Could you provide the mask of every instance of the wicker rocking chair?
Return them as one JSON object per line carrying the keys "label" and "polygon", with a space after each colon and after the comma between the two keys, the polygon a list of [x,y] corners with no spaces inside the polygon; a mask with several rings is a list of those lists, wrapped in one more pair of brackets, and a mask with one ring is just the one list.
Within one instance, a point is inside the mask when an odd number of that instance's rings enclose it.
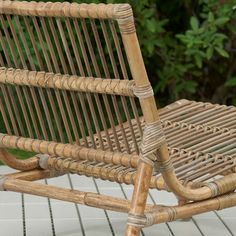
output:
{"label": "wicker rocking chair", "polygon": [[[20,192],[53,198],[105,209],[128,213],[126,236],[139,235],[141,228],[160,223],[188,217],[200,213],[236,206],[236,196],[235,149],[236,108],[185,100],[181,100],[161,109],[157,109],[152,89],[147,76],[135,30],[134,20],[131,7],[127,4],[108,4],[46,3],[7,1],[0,1],[0,65],[0,112],[3,123],[0,138],[0,158],[6,165],[21,171],[2,176],[0,186],[2,190]],[[54,177],[66,173],[73,173],[121,183],[134,184],[132,201],[99,194],[67,189],[32,182],[39,179]],[[173,192],[179,198],[179,206],[147,205],[146,201],[149,188]],[[7,151],[8,147],[37,153],[34,157],[24,160],[18,160]]]}

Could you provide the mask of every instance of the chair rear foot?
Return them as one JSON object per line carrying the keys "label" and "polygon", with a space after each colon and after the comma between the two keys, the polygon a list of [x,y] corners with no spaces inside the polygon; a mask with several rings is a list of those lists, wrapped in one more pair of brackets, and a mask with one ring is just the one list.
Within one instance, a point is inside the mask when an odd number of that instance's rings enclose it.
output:
{"label": "chair rear foot", "polygon": [[125,236],[139,236],[140,234],[141,228],[135,227],[136,226],[127,225],[125,233]]}

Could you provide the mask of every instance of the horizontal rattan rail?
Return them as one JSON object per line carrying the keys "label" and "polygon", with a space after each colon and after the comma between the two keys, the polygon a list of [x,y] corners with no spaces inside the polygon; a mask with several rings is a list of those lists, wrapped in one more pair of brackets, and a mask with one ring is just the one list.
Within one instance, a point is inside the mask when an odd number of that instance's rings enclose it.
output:
{"label": "horizontal rattan rail", "polygon": [[95,18],[108,19],[106,18],[115,19],[124,18],[132,13],[130,6],[127,4],[89,4],[81,3],[83,4],[73,3],[71,4],[67,2],[62,3],[58,2],[53,3],[51,2],[28,2],[24,1],[20,2],[16,1],[2,1],[0,7],[1,10],[0,13],[8,14],[32,16],[36,16],[59,17],[64,17],[64,16],[68,17],[89,18]]}
{"label": "horizontal rattan rail", "polygon": [[[0,137],[0,143],[3,148],[16,148],[23,150],[46,154],[53,156],[65,158],[71,158],[73,160],[55,158],[51,160],[46,157],[42,156],[41,163],[41,167],[46,169],[49,168],[59,171],[77,173],[79,174],[84,173],[83,169],[89,168],[89,164],[77,163],[73,161],[74,160],[79,160],[96,161],[102,163],[113,164],[117,162],[120,164],[132,165],[137,166],[137,156],[127,154],[108,152],[100,150],[94,150],[76,145],[66,144],[23,138],[1,134]],[[176,175],[171,170],[171,172],[159,163],[160,167],[164,170],[162,173],[165,180],[169,188],[180,197],[189,199],[190,200],[202,200],[229,192],[236,188],[236,174],[231,174],[221,179],[209,183],[204,186],[193,189],[184,186],[181,182],[177,180]],[[85,175],[97,177],[97,173],[103,173],[105,179],[106,173],[101,171],[104,167],[94,166],[90,166],[90,170]],[[40,166],[40,160],[36,159],[32,159],[34,164]],[[132,173],[128,178],[135,182],[135,179]],[[117,182],[131,183],[129,179]],[[159,180],[153,181],[154,186],[158,185]],[[172,183],[169,184],[168,179],[166,176],[172,179]],[[114,181],[114,177],[110,176],[110,180]],[[118,173],[112,173],[116,175]],[[124,173],[122,173],[121,178]],[[175,183],[175,186],[172,184]]]}
{"label": "horizontal rattan rail", "polygon": [[25,70],[9,68],[0,68],[0,83],[7,84],[26,86],[31,87],[29,86],[35,87],[50,88],[64,90],[76,91],[81,92],[98,93],[127,96],[134,97],[135,84],[133,80],[106,79],[89,77],[81,77],[73,75],[72,76],[68,75],[57,74],[46,72],[41,72]]}

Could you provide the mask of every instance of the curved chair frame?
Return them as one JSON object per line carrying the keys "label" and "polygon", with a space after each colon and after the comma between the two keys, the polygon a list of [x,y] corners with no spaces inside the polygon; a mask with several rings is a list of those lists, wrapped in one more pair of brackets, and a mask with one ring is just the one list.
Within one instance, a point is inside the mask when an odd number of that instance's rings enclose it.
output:
{"label": "curved chair frame", "polygon": [[[128,221],[125,236],[135,236],[139,235],[141,228],[155,224],[182,218],[186,218],[206,211],[222,209],[236,205],[236,194],[232,192],[236,189],[236,173],[231,173],[220,179],[207,183],[203,186],[186,185],[181,181],[176,176],[163,131],[157,107],[146,71],[136,33],[132,8],[127,4],[106,4],[47,3],[4,1],[0,3],[0,10],[1,14],[44,17],[62,17],[100,19],[112,19],[117,21],[131,72],[133,80],[127,81],[92,78],[73,76],[64,77],[61,75],[43,72],[37,73],[32,73],[26,70],[1,68],[0,73],[0,82],[3,84],[20,85],[44,88],[61,89],[73,91],[118,95],[133,97],[138,97],[142,110],[145,125],[139,155],[95,149],[74,144],[65,144],[58,142],[28,138],[6,134],[0,134],[0,143],[1,147],[0,158],[5,164],[22,172],[6,175],[1,178],[1,189],[44,196],[100,208],[128,213]],[[137,168],[135,175],[120,176],[115,172],[108,177],[113,181],[134,182],[134,189],[131,201],[98,194],[60,188],[31,182],[38,179],[54,177],[68,172],[85,174],[96,177],[103,172],[102,167],[91,168],[83,161],[94,161]],[[177,206],[153,206],[146,204],[148,193],[150,186],[171,191],[180,199],[181,204]],[[15,148],[27,151],[32,151],[40,154],[26,160],[18,160],[8,153],[6,148]],[[152,176],[156,165],[161,173],[163,178],[155,182]],[[31,74],[35,79],[30,80],[28,75]],[[73,83],[77,78],[82,83]],[[10,74],[18,73],[18,78]],[[84,88],[84,82],[89,84]]]}

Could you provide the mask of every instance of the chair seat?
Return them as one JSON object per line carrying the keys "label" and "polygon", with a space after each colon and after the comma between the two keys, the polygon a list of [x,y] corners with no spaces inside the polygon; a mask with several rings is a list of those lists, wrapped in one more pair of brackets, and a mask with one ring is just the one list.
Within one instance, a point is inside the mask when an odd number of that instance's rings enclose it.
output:
{"label": "chair seat", "polygon": [[[160,109],[160,115],[171,158],[174,166],[177,177],[183,182],[188,183],[201,184],[215,177],[234,172],[236,164],[236,134],[235,130],[236,126],[236,108],[222,105],[215,105],[208,103],[197,102],[185,100],[181,100]],[[122,183],[133,184],[136,176],[136,169],[120,165],[116,165],[85,161],[79,161],[75,169],[71,168],[70,172]],[[151,180],[151,188],[156,188],[161,189],[166,188],[160,173],[155,171]],[[132,120],[133,127],[136,135],[136,139],[140,144],[141,138],[138,134],[137,122]],[[130,131],[128,125],[124,122],[124,127],[128,138]],[[145,125],[143,117],[139,117],[142,127]],[[54,167],[61,170],[61,166],[59,164]],[[66,159],[65,161],[75,163],[75,161]],[[55,164],[56,157],[53,157],[53,164]],[[120,142],[122,145],[122,136],[120,135]],[[131,137],[128,142],[132,142]]]}

